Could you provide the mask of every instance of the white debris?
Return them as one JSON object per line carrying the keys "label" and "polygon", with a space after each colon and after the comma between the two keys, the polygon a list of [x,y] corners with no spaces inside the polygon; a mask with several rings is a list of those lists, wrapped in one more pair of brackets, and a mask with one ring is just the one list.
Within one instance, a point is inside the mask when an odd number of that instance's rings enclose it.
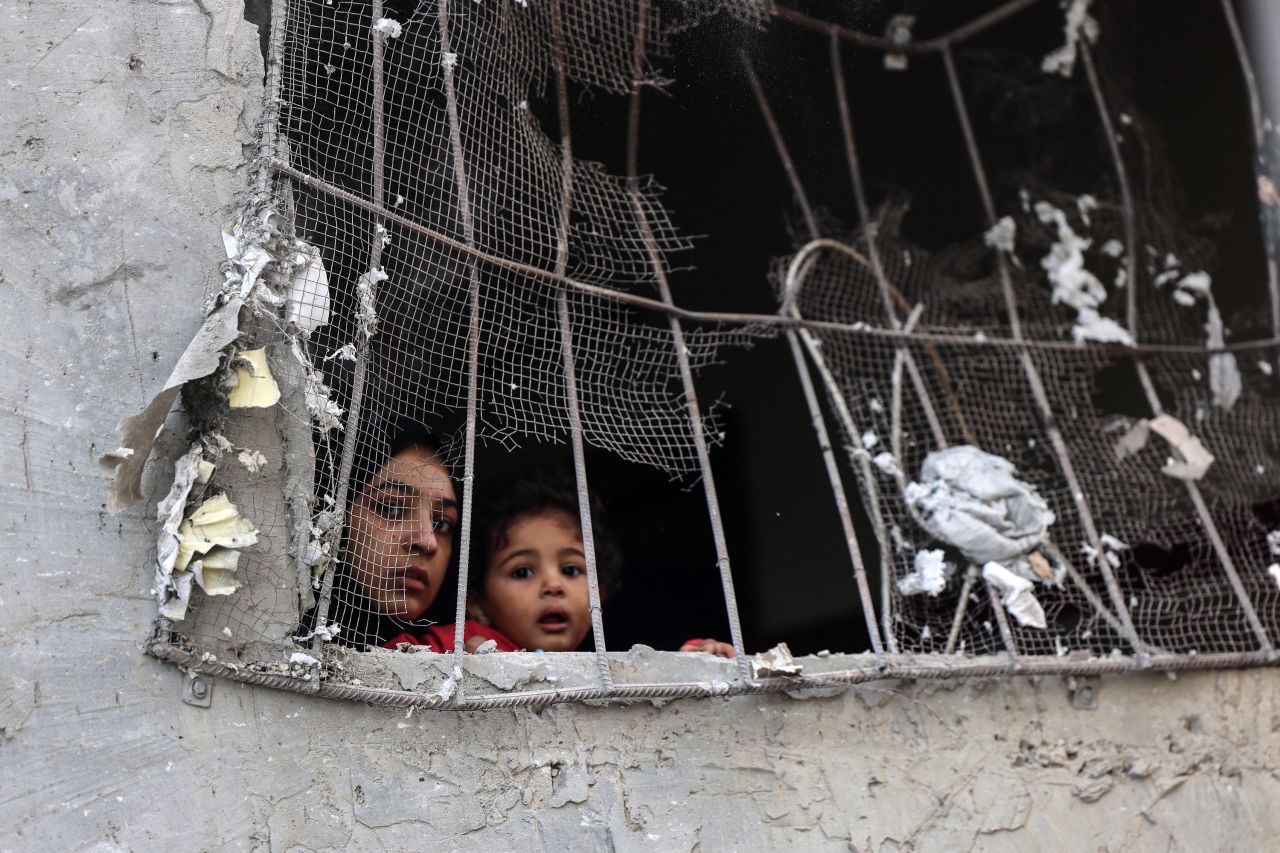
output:
{"label": "white debris", "polygon": [[355,347],[353,343],[348,343],[323,358],[322,361],[330,361],[336,359],[346,361],[356,361]]}
{"label": "white debris", "polygon": [[1099,33],[1098,22],[1087,13],[1092,0],[1070,0],[1070,4],[1067,8],[1064,29],[1065,42],[1061,47],[1045,56],[1042,61],[1041,68],[1046,73],[1057,73],[1065,77],[1072,77],[1082,36],[1090,42],[1095,42]]}
{"label": "white debris", "polygon": [[1117,343],[1133,347],[1135,343],[1130,333],[1115,320],[1101,315],[1095,308],[1082,308],[1078,310],[1077,320],[1072,329],[1073,340],[1079,344],[1089,341],[1104,343]]}
{"label": "white debris", "polygon": [[901,479],[902,475],[901,469],[892,453],[886,452],[881,452],[871,459],[873,463],[883,474],[897,479]]}
{"label": "white debris", "polygon": [[495,652],[497,649],[497,640],[489,639],[483,642],[474,650],[473,654],[486,654]]}
{"label": "white debris", "polygon": [[1125,251],[1123,244],[1117,239],[1109,239],[1101,248],[1102,253],[1110,257],[1118,258],[1124,255]]}
{"label": "white debris", "polygon": [[1048,628],[1044,611],[1033,591],[1033,585],[1031,581],[1015,574],[999,563],[992,561],[985,564],[982,570],[982,576],[1002,597],[1002,603],[1007,611],[1022,625],[1042,629]]}
{"label": "white debris", "polygon": [[305,374],[304,391],[305,405],[319,428],[326,431],[343,428],[342,417],[345,411],[331,398],[331,389],[324,383],[324,374],[313,366],[310,359],[303,351],[296,339],[290,343],[293,356],[303,368]]}
{"label": "white debris", "polygon": [[1267,537],[1268,548],[1272,556],[1280,556],[1280,529],[1268,532]]}
{"label": "white debris", "polygon": [[319,661],[315,658],[302,652],[293,652],[290,657],[290,663],[308,666],[315,666],[319,665]]}
{"label": "white debris", "polygon": [[873,397],[868,400],[868,407],[871,412],[877,414],[882,413],[884,409],[883,405],[879,399]]}
{"label": "white debris", "polygon": [[225,250],[230,263],[225,269],[225,277],[228,290],[235,291],[241,300],[247,299],[250,293],[255,287],[262,272],[274,259],[271,253],[254,241],[246,239],[241,223],[224,226],[222,233]]}
{"label": "white debris", "polygon": [[356,286],[359,299],[359,306],[357,315],[360,331],[364,338],[368,339],[375,333],[378,322],[376,310],[376,297],[375,293],[377,284],[388,279],[388,276],[382,268],[365,272],[358,280]]}
{"label": "white debris", "polygon": [[174,571],[179,549],[179,533],[188,497],[197,477],[201,453],[200,445],[196,444],[175,463],[174,481],[167,495],[157,505],[157,520],[161,525],[161,531],[158,539],[154,589],[157,596],[160,616],[179,621],[185,617],[192,581],[191,575],[182,571],[176,578]]}
{"label": "white debris", "polygon": [[1076,200],[1078,212],[1083,223],[1087,227],[1091,227],[1090,213],[1098,208],[1098,203],[1095,197],[1090,194],[1081,194]]}
{"label": "white debris", "polygon": [[1047,202],[1038,202],[1035,206],[1036,215],[1042,223],[1055,225],[1058,238],[1041,262],[1053,287],[1051,302],[1067,304],[1077,310],[1077,321],[1072,331],[1073,339],[1078,343],[1089,341],[1135,345],[1130,334],[1116,322],[1101,315],[1099,309],[1107,297],[1107,292],[1099,279],[1085,267],[1085,252],[1092,242],[1075,234],[1063,212]]}
{"label": "white debris", "polygon": [[1128,550],[1130,546],[1110,534],[1100,534],[1099,540],[1100,544],[1106,548],[1115,551],[1119,551]]}
{"label": "white debris", "polygon": [[1184,290],[1198,295],[1209,296],[1212,281],[1210,276],[1206,273],[1201,271],[1187,274],[1179,279],[1176,286],[1180,290]]}
{"label": "white debris", "polygon": [[458,55],[455,51],[442,54],[441,59],[441,66],[450,71],[456,67],[458,60]]}
{"label": "white debris", "polygon": [[[1240,397],[1243,389],[1241,376],[1235,354],[1220,352],[1209,356],[1209,382],[1213,404],[1228,411]],[[1225,331],[1219,310],[1214,302],[1210,299],[1206,326],[1208,347],[1221,348],[1225,343]]]}
{"label": "white debris", "polygon": [[984,241],[987,246],[1008,253],[1013,253],[1015,248],[1016,230],[1016,224],[1011,216],[1004,216],[984,234]]}
{"label": "white debris", "polygon": [[861,439],[862,444],[865,449],[870,450],[880,443],[878,437],[873,431],[867,431],[862,434]]}
{"label": "white debris", "polygon": [[[1013,464],[1001,457],[986,453],[973,446],[962,445],[930,453],[923,463],[919,482],[909,483],[904,490],[904,498],[919,522],[934,537],[955,547],[974,563],[1000,562],[1027,579],[1037,579],[1027,555],[1049,542],[1049,528],[1055,521],[1054,514],[1033,486],[1018,479]],[[1056,582],[1064,571],[1060,567],[1053,578]]]}
{"label": "white debris", "polygon": [[291,281],[286,316],[287,321],[295,325],[306,335],[327,324],[330,318],[331,302],[327,273],[319,253],[313,250],[310,254],[298,253],[296,260],[298,265]]}
{"label": "white debris", "polygon": [[372,28],[375,32],[381,33],[390,38],[398,38],[402,33],[402,25],[397,21],[390,18],[380,18],[375,23]]}
{"label": "white debris", "polygon": [[1280,563],[1274,563],[1268,566],[1267,571],[1273,579],[1278,587],[1280,587]]}
{"label": "white debris", "polygon": [[778,644],[769,650],[752,656],[750,661],[753,678],[796,675],[800,675],[804,667],[796,662],[787,644],[783,642]]}
{"label": "white debris", "polygon": [[1198,480],[1202,478],[1210,466],[1215,461],[1214,457],[1203,445],[1197,437],[1193,436],[1182,422],[1167,414],[1148,421],[1140,422],[1168,441],[1177,452],[1181,460],[1171,458],[1167,460],[1161,471],[1167,475],[1184,480]]}
{"label": "white debris", "polygon": [[918,551],[915,556],[914,571],[897,582],[898,591],[905,596],[915,595],[923,593],[935,598],[944,590],[949,579],[954,571],[954,567],[944,559],[944,551],[935,549]]}
{"label": "white debris", "polygon": [[1106,298],[1105,288],[1097,278],[1085,268],[1084,250],[1090,247],[1091,241],[1078,236],[1070,226],[1064,213],[1049,203],[1041,201],[1035,204],[1036,215],[1042,223],[1056,225],[1058,240],[1051,248],[1050,253],[1042,259],[1042,266],[1046,271],[1053,286],[1052,303],[1063,303],[1075,308],[1098,308]]}
{"label": "white debris", "polygon": [[244,465],[249,472],[256,473],[260,470],[267,464],[267,460],[265,456],[262,452],[255,450],[244,450],[239,453],[237,457],[240,462]]}
{"label": "white debris", "polygon": [[1273,373],[1273,368],[1270,362],[1260,358],[1257,363],[1257,367],[1264,375],[1270,377]]}

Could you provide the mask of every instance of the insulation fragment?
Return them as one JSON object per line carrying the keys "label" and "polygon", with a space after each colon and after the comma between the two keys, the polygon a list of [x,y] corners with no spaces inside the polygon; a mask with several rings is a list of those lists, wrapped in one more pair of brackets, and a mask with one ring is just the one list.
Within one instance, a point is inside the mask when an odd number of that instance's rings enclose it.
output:
{"label": "insulation fragment", "polygon": [[1198,480],[1202,478],[1215,459],[1197,437],[1193,436],[1182,422],[1166,413],[1149,421],[1150,429],[1168,441],[1181,457],[1181,461],[1170,458],[1162,468],[1162,472],[1172,477],[1185,480]]}
{"label": "insulation fragment", "polygon": [[231,408],[267,408],[276,404],[280,398],[280,390],[271,373],[267,360],[265,348],[237,353],[236,358],[238,364],[235,374],[238,384],[229,392],[228,399]]}

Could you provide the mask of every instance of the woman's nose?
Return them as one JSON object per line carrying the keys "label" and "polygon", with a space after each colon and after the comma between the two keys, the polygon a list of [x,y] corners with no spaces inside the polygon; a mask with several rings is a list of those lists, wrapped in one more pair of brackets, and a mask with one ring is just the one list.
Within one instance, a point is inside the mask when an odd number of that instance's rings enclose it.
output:
{"label": "woman's nose", "polygon": [[413,545],[428,553],[434,553],[438,548],[438,541],[436,535],[434,520],[428,515],[423,514],[412,527]]}

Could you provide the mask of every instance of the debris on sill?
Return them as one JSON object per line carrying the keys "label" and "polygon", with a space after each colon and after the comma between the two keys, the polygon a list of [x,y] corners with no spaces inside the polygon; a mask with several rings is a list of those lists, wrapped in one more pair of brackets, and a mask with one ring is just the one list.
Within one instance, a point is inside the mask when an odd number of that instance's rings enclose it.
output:
{"label": "debris on sill", "polygon": [[1180,458],[1169,457],[1161,470],[1165,475],[1188,481],[1199,481],[1216,459],[1204,446],[1199,438],[1191,434],[1183,422],[1166,414],[1150,420],[1140,420],[1119,439],[1115,448],[1118,459],[1123,459],[1143,449],[1147,443],[1151,431],[1161,436],[1171,445]]}
{"label": "debris on sill", "polygon": [[1031,581],[1015,574],[997,562],[992,561],[985,564],[982,570],[982,576],[1002,597],[1002,603],[1006,610],[1023,626],[1047,629],[1047,623],[1043,609],[1033,591],[1033,585]]}
{"label": "debris on sill", "polygon": [[242,302],[236,298],[211,312],[174,368],[161,391],[139,412],[120,423],[121,447],[103,456],[101,462],[104,468],[114,474],[108,497],[108,511],[114,515],[142,498],[141,483],[142,472],[167,416],[183,385],[190,381],[207,376],[218,369],[223,350],[233,342],[238,334],[238,317]]}
{"label": "debris on sill", "polygon": [[1274,563],[1268,566],[1267,571],[1275,582],[1278,588],[1280,588],[1280,563]]}
{"label": "debris on sill", "polygon": [[936,597],[944,590],[948,581],[954,572],[954,566],[945,560],[943,550],[920,550],[915,554],[914,571],[897,581],[897,588],[900,594],[907,596],[925,593],[930,597]]}
{"label": "debris on sill", "polygon": [[796,662],[787,644],[782,642],[765,652],[754,655],[750,660],[751,669],[753,678],[760,678],[801,675],[804,666]]}
{"label": "debris on sill", "polygon": [[1046,73],[1056,73],[1068,78],[1072,76],[1080,47],[1082,38],[1091,43],[1096,42],[1099,34],[1099,23],[1087,12],[1092,0],[1070,0],[1070,5],[1066,7],[1064,30],[1065,41],[1063,45],[1045,56],[1041,64],[1042,71]]}
{"label": "debris on sill", "polygon": [[235,372],[236,384],[227,395],[230,408],[268,408],[276,404],[280,398],[280,391],[267,363],[266,350],[262,349],[240,352],[235,355],[236,368]]}
{"label": "debris on sill", "polygon": [[319,666],[319,660],[303,652],[293,652],[290,657],[290,664],[298,664],[306,666]]}
{"label": "debris on sill", "polygon": [[[905,501],[920,525],[935,538],[958,549],[972,562],[979,565],[995,561],[1026,580],[1040,580],[1027,557],[1031,552],[1049,548],[1049,527],[1057,518],[1033,486],[1018,479],[1013,464],[1006,459],[985,452],[968,444],[929,453],[921,468],[920,481],[909,483],[904,490]],[[1066,568],[1058,567],[1053,574],[1053,582],[1060,582]]]}

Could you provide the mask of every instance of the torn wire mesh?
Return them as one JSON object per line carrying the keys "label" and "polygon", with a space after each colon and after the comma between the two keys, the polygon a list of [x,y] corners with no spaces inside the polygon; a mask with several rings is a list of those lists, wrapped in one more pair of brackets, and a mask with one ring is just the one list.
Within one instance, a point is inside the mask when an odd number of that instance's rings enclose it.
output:
{"label": "torn wire mesh", "polygon": [[[1266,530],[1253,508],[1275,498],[1280,450],[1257,437],[1280,435],[1273,373],[1278,327],[1238,328],[1229,351],[1209,275],[1213,249],[1186,238],[1153,199],[1133,192],[1134,170],[1113,143],[1115,117],[1091,58],[1096,26],[1068,16],[1063,51],[1043,73],[1064,74],[1097,106],[1092,125],[1112,159],[1093,196],[1054,190],[1052,176],[995,186],[969,111],[991,56],[958,63],[968,40],[1037,4],[1028,0],[1000,5],[946,36],[913,43],[867,35],[778,7],[769,22],[826,38],[842,146],[829,154],[847,172],[856,228],[812,209],[767,88],[747,62],[746,75],[802,214],[795,251],[772,270],[780,308],[774,316],[685,311],[673,304],[666,276],[692,246],[667,217],[656,183],[636,173],[640,93],[663,84],[651,62],[666,50],[664,22],[648,3],[431,2],[384,8],[381,3],[278,3],[275,37],[280,112],[269,121],[264,206],[280,215],[271,225],[289,240],[293,290],[277,285],[243,334],[254,347],[266,347],[282,398],[276,409],[233,415],[204,441],[209,456],[268,445],[272,429],[294,442],[316,441],[310,464],[287,471],[285,494],[267,495],[240,469],[221,484],[260,531],[240,559],[238,592],[202,598],[173,629],[181,642],[156,652],[186,662],[212,648],[274,678],[299,675],[299,663],[269,669],[295,643],[376,646],[419,619],[396,525],[458,525],[452,562],[435,567],[458,579],[459,616],[468,568],[475,442],[567,441],[575,447],[580,494],[590,489],[582,442],[702,483],[711,519],[740,670],[734,683],[649,689],[652,695],[702,695],[772,688],[748,675],[709,454],[719,428],[693,387],[693,375],[764,336],[786,335],[806,391],[849,544],[849,556],[880,674],[919,673],[900,654],[947,653],[939,669],[964,675],[969,656],[1005,654],[1007,671],[1035,671],[1037,657],[1068,658],[1044,671],[1088,671],[1103,658],[1111,668],[1271,661],[1280,602]],[[982,214],[970,242],[939,257],[900,234],[901,210],[868,210],[855,130],[849,107],[844,50],[928,57],[904,67],[947,88]],[[570,84],[630,98],[629,174],[616,175],[572,155]],[[1151,429],[1162,416],[1182,424],[1214,457],[1199,478],[1168,473],[1189,452]],[[611,683],[599,619],[594,623],[600,686],[557,696],[636,698],[644,691]],[[391,459],[402,421],[426,423],[437,435],[431,453]],[[453,685],[437,695],[378,700],[450,708],[502,703],[464,695],[456,662]],[[402,510],[368,491],[391,479],[427,498]],[[955,530],[978,523],[1019,547],[1000,551]],[[728,4],[684,4],[676,18],[690,27]],[[560,120],[546,129],[528,105],[531,97],[554,101]],[[876,535],[860,543],[849,504],[860,504]],[[1261,283],[1257,303],[1275,318],[1275,281]],[[948,451],[975,447],[959,474],[948,474]],[[1137,390],[1122,406],[1108,396],[1120,375]],[[1031,122],[1052,122],[1053,98],[1039,99]],[[324,262],[325,295],[308,259],[310,246]],[[738,19],[762,21],[763,6],[743,3]],[[865,680],[870,671],[823,678],[834,684]],[[358,696],[332,668],[326,681]]]}

